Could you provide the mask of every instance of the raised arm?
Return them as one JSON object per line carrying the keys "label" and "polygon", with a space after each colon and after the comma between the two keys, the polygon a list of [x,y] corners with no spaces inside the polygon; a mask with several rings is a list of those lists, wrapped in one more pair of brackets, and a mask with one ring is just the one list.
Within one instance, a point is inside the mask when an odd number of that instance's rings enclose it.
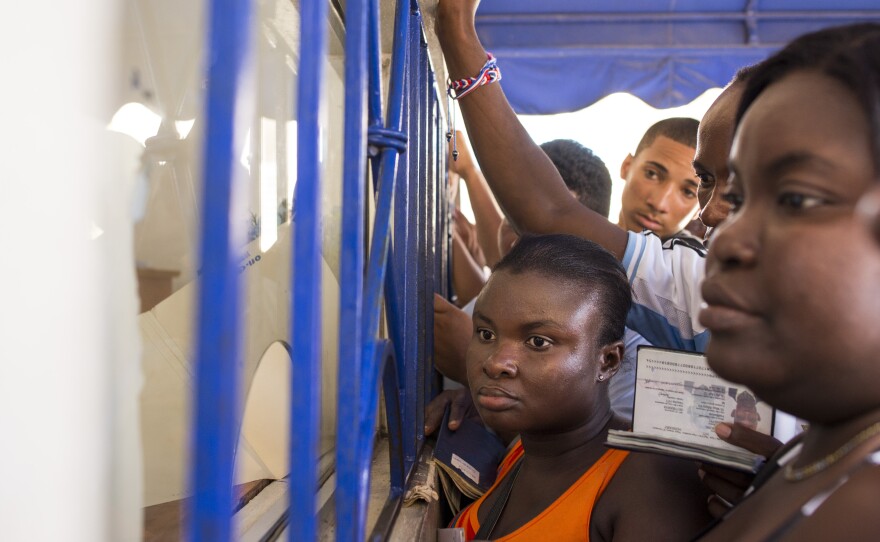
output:
{"label": "raised arm", "polygon": [[459,305],[464,306],[478,295],[485,284],[486,280],[483,270],[471,255],[461,237],[457,235],[453,235],[452,271],[453,275],[453,287],[457,295]]}
{"label": "raised arm", "polygon": [[461,133],[457,131],[456,138],[459,142],[457,146],[458,154],[457,160],[450,160],[450,169],[458,174],[467,186],[468,196],[475,216],[477,239],[485,257],[486,265],[492,268],[500,259],[497,238],[499,228],[504,218],[481,171],[477,166]]}
{"label": "raised arm", "polygon": [[[622,259],[628,235],[605,218],[579,204],[569,193],[553,163],[528,135],[510,106],[499,84],[495,83],[481,87],[458,101],[475,154],[498,203],[513,225],[521,232],[574,234],[598,243]],[[440,0],[438,11],[438,34],[451,79],[461,79],[475,76],[486,62],[487,54],[476,34],[474,19],[479,0]]]}

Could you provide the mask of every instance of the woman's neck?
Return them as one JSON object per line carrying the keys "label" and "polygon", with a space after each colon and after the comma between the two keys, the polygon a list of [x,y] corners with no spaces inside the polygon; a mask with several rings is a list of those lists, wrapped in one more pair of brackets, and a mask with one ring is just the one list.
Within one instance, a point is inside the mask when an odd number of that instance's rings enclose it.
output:
{"label": "woman's neck", "polygon": [[801,464],[819,460],[851,442],[859,433],[875,424],[880,424],[880,410],[873,410],[842,422],[825,424],[811,423],[807,431],[804,435],[803,447],[797,464]]}
{"label": "woman's neck", "polygon": [[578,459],[588,459],[592,454],[584,453],[586,449],[597,447],[604,448],[608,430],[613,427],[626,426],[625,422],[614,418],[610,408],[592,417],[583,424],[568,431],[563,432],[532,434],[525,434],[521,435],[524,453],[529,463],[535,465],[546,462],[557,466],[562,462],[579,463]]}

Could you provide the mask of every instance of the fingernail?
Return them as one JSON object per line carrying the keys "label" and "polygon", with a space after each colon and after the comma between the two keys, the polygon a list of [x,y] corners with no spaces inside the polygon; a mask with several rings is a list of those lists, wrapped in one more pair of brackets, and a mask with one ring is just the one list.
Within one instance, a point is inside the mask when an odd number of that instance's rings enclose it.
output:
{"label": "fingernail", "polygon": [[716,433],[720,438],[725,439],[731,435],[732,429],[730,425],[726,423],[720,423],[716,425],[715,430]]}
{"label": "fingernail", "polygon": [[704,470],[700,468],[699,470],[698,468],[698,475],[701,480],[705,477],[705,473],[706,474]]}

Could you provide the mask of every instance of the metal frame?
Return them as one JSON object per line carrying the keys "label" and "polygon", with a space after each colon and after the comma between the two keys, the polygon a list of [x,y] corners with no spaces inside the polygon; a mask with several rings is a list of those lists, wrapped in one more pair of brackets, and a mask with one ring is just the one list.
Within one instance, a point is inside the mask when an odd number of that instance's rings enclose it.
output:
{"label": "metal frame", "polygon": [[[424,405],[438,389],[432,357],[433,294],[448,294],[449,217],[446,206],[445,149],[439,93],[432,73],[417,0],[398,0],[387,107],[383,116],[378,0],[349,0],[346,4],[345,116],[339,348],[339,390],[337,446],[336,534],[338,540],[364,540],[371,467],[380,389],[384,394],[390,447],[391,490],[370,539],[382,538],[389,534],[401,502],[405,485],[422,448]],[[237,390],[240,334],[237,314],[239,287],[229,216],[232,182],[234,106],[247,47],[252,2],[212,0],[207,103],[202,261],[194,443],[192,464],[195,498],[188,531],[190,539],[229,541],[231,533],[233,454],[239,423]],[[305,541],[318,539],[316,504],[320,406],[321,273],[319,125],[327,44],[328,0],[302,0],[298,119],[298,180],[294,202],[296,222],[293,243],[291,329],[292,346],[290,492],[287,529],[291,540]],[[366,257],[365,211],[368,193],[375,198],[375,216]],[[388,324],[388,340],[380,332],[383,313]],[[368,159],[375,187],[367,191]]]}
{"label": "metal frame", "polygon": [[320,158],[321,134],[319,116],[324,95],[324,70],[328,49],[327,39],[329,6],[327,0],[300,1],[301,19],[300,66],[298,84],[297,184],[295,188],[294,214],[296,222],[293,239],[291,276],[292,284],[292,300],[290,330],[292,349],[290,436],[290,502],[288,531],[292,540],[316,540],[318,533],[316,515],[316,493],[318,489],[318,463],[320,434],[321,352],[321,193],[322,171]]}
{"label": "metal frame", "polygon": [[240,301],[239,275],[236,255],[231,248],[239,244],[229,218],[234,193],[233,180],[236,104],[249,45],[251,7],[249,3],[232,0],[214,0],[210,3],[208,73],[210,84],[206,98],[203,199],[203,233],[200,246],[201,286],[198,296],[198,315],[195,378],[194,423],[190,483],[194,496],[191,515],[186,531],[190,540],[221,541],[230,539],[233,490],[234,449],[239,429],[238,384],[241,337],[238,314]]}

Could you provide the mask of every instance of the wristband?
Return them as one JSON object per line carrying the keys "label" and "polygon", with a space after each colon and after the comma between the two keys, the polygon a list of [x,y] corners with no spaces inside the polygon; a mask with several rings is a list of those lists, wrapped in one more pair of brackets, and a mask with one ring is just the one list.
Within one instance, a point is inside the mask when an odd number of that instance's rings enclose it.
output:
{"label": "wristband", "polygon": [[497,65],[497,61],[493,55],[489,52],[487,61],[483,66],[479,73],[476,77],[448,81],[448,94],[451,98],[456,100],[461,98],[472,92],[481,86],[493,83],[502,80],[501,72]]}

